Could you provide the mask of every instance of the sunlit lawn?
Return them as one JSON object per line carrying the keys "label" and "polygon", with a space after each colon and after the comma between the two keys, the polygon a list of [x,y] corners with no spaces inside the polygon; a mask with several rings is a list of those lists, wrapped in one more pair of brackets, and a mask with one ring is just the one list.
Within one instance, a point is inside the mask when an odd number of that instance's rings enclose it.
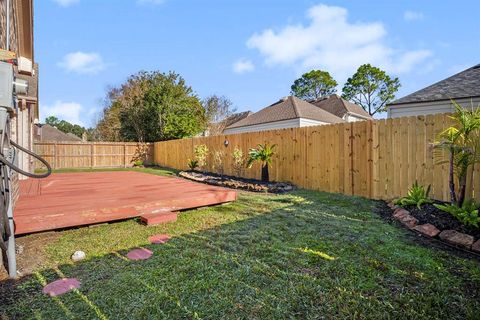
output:
{"label": "sunlit lawn", "polygon": [[[47,247],[48,258],[46,267],[21,282],[13,291],[1,292],[0,310],[8,319],[25,318],[52,319],[76,318],[81,319],[103,318],[114,319],[193,319],[270,319],[294,318],[303,319],[346,319],[357,318],[380,319],[414,319],[429,318],[460,319],[480,317],[480,265],[478,261],[459,258],[444,251],[417,244],[409,232],[383,221],[371,211],[376,202],[354,197],[300,190],[287,195],[266,195],[242,193],[236,203],[181,213],[177,222],[157,227],[146,227],[133,220],[90,228],[63,231],[58,239]],[[57,279],[62,275],[77,278],[83,283],[81,289],[56,298],[42,294],[42,284]],[[124,256],[128,249],[141,246],[154,250],[153,258],[143,261],[127,261]],[[164,245],[149,245],[146,237],[158,233],[168,233],[174,238]],[[88,256],[87,261],[73,265],[68,257],[76,250],[84,250]]]}

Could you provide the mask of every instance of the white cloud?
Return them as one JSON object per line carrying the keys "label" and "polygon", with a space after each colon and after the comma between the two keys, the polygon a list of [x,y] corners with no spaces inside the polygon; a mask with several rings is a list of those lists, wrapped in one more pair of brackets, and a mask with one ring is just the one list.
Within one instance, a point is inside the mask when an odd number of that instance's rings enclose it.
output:
{"label": "white cloud", "polygon": [[233,65],[233,71],[238,74],[241,74],[254,71],[255,67],[251,60],[245,59],[238,59]]}
{"label": "white cloud", "polygon": [[79,2],[79,0],[53,0],[54,2],[63,7],[67,7],[71,5],[75,4]]}
{"label": "white cloud", "polygon": [[81,74],[95,74],[104,69],[106,66],[101,56],[97,53],[73,52],[74,53],[69,53],[64,56],[61,62],[57,65],[64,69],[68,72],[73,72]]}
{"label": "white cloud", "polygon": [[62,120],[65,120],[69,122],[74,124],[78,124],[84,126],[84,123],[80,117],[83,112],[83,108],[81,104],[73,102],[64,102],[60,100],[56,100],[54,104],[48,105],[41,105],[40,107],[41,119],[43,120],[49,116],[54,116]]}
{"label": "white cloud", "polygon": [[404,14],[404,19],[407,21],[414,21],[423,20],[424,18],[424,14],[420,12],[412,11],[405,11]]}
{"label": "white cloud", "polygon": [[159,5],[163,4],[166,0],[137,0],[137,3],[142,5],[145,4],[155,5]]}
{"label": "white cloud", "polygon": [[379,22],[362,23],[358,22],[353,23],[348,21],[348,13],[345,8],[325,5],[317,5],[310,8],[307,13],[309,21],[308,25],[298,24],[289,24],[278,30],[267,29],[250,37],[247,42],[247,47],[258,50],[264,57],[267,65],[282,65],[295,68],[298,73],[314,68],[324,69],[332,73],[339,82],[346,80],[359,66],[365,63],[370,63],[394,73],[405,73],[411,71],[415,66],[431,56],[432,52],[428,50],[398,51],[385,44],[387,32],[383,24]]}

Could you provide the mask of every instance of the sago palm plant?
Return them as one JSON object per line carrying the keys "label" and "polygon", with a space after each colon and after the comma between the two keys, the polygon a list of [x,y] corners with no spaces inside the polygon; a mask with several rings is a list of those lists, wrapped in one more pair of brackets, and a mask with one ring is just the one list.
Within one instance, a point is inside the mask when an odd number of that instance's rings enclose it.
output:
{"label": "sago palm plant", "polygon": [[266,143],[264,144],[258,144],[257,148],[253,148],[249,150],[249,157],[247,163],[247,167],[250,168],[252,167],[253,163],[259,161],[262,165],[261,177],[262,181],[269,182],[269,169],[268,169],[272,162],[272,159],[275,154],[275,150],[276,146],[275,144],[270,146]]}

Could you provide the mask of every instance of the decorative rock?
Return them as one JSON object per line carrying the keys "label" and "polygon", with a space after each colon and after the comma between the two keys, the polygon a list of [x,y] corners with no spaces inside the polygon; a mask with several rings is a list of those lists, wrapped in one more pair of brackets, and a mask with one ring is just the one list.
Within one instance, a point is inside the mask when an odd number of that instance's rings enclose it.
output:
{"label": "decorative rock", "polygon": [[407,216],[409,216],[409,211],[406,210],[402,208],[397,208],[394,212],[393,217],[398,220],[400,220]]}
{"label": "decorative rock", "polygon": [[415,227],[418,223],[418,221],[416,218],[409,214],[408,214],[399,220],[399,221],[406,226],[411,229]]}
{"label": "decorative rock", "polygon": [[144,260],[150,258],[153,254],[153,252],[152,251],[145,248],[137,248],[139,249],[134,249],[130,251],[127,255],[127,259],[128,258],[131,260]]}
{"label": "decorative rock", "polygon": [[52,296],[56,296],[61,295],[70,291],[74,289],[76,289],[80,288],[80,281],[75,278],[63,278],[65,279],[60,279],[50,283],[43,288],[43,293]]}
{"label": "decorative rock", "polygon": [[86,256],[85,252],[81,251],[75,251],[73,255],[72,254],[71,259],[75,262],[77,262],[85,259],[86,257]]}
{"label": "decorative rock", "polygon": [[452,244],[464,247],[470,249],[474,241],[474,237],[471,236],[463,233],[458,232],[454,230],[443,230],[439,235],[440,238],[445,241]]}
{"label": "decorative rock", "polygon": [[19,255],[23,254],[24,250],[24,246],[22,245],[16,245],[16,249],[15,250],[17,255]]}
{"label": "decorative rock", "polygon": [[149,237],[148,240],[149,238],[150,243],[155,244],[163,244],[167,242],[171,238],[169,235],[165,234],[157,234],[159,235],[154,235]]}
{"label": "decorative rock", "polygon": [[480,240],[478,240],[472,245],[471,249],[476,252],[480,252]]}
{"label": "decorative rock", "polygon": [[426,224],[418,225],[413,228],[415,230],[421,233],[430,237],[434,237],[438,235],[440,232],[441,231],[434,226],[434,225],[428,223]]}
{"label": "decorative rock", "polygon": [[393,210],[397,210],[395,209],[400,208],[393,202],[395,201],[392,201],[388,203],[387,206]]}

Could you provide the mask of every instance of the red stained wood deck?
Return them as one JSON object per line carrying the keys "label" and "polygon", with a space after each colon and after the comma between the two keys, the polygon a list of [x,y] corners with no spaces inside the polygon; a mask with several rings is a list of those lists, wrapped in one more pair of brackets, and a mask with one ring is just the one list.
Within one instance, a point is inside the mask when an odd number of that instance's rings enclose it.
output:
{"label": "red stained wood deck", "polygon": [[218,204],[236,200],[236,191],[197,183],[174,177],[167,177],[131,171],[118,171],[116,172],[70,173],[53,174],[48,178],[39,180],[29,179],[20,182],[20,197],[14,210],[15,231],[16,235],[86,225],[137,217],[145,214],[169,212]]}

